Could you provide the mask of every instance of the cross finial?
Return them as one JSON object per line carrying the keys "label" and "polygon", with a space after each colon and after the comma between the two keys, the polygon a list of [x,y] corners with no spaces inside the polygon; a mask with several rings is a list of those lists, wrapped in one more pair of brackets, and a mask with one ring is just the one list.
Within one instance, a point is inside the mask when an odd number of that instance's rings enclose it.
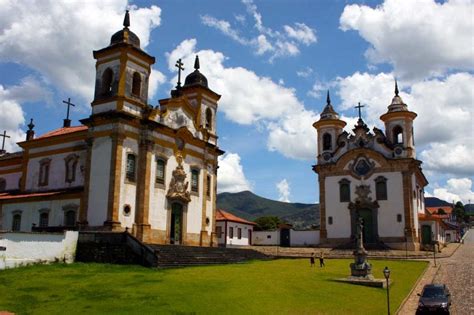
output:
{"label": "cross finial", "polygon": [[71,106],[75,107],[75,104],[71,103],[71,99],[69,97],[67,101],[61,101],[66,104],[67,104],[67,116],[65,120],[64,118],[64,122],[63,127],[70,127],[71,123],[71,120],[69,119],[70,107]]}
{"label": "cross finial", "polygon": [[360,102],[357,104],[359,105],[354,107],[358,109],[359,119],[363,119],[361,117],[361,108],[366,106],[360,104]]}
{"label": "cross finial", "polygon": [[181,86],[181,71],[185,70],[184,69],[184,64],[182,62],[182,58],[178,59],[175,65],[178,69],[178,82],[176,88],[180,88]]}
{"label": "cross finial", "polygon": [[196,70],[200,69],[200,67],[199,58],[197,54],[195,58],[194,69]]}
{"label": "cross finial", "polygon": [[34,130],[32,129],[36,126],[33,124],[33,117],[32,119],[31,117],[30,122],[27,126],[28,126],[29,130]]}
{"label": "cross finial", "polygon": [[128,28],[130,25],[130,23],[129,10],[126,10],[126,11],[123,23],[124,28]]}
{"label": "cross finial", "polygon": [[327,105],[330,105],[331,103],[329,91],[328,89],[327,94]]}
{"label": "cross finial", "polygon": [[397,81],[395,78],[395,95],[398,96],[399,96],[399,91]]}
{"label": "cross finial", "polygon": [[0,134],[0,137],[3,137],[2,146],[2,148],[0,152],[4,153],[5,152],[4,147],[5,149],[5,139],[7,138],[11,138],[11,137],[7,135],[6,130],[4,130],[3,134]]}

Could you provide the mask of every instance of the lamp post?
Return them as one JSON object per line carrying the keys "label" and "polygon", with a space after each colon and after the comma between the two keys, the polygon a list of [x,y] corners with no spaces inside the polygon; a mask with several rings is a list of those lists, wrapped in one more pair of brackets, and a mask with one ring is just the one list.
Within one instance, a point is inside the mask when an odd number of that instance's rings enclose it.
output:
{"label": "lamp post", "polygon": [[390,269],[387,268],[389,267],[385,267],[384,271],[383,269],[384,276],[386,280],[387,292],[387,314],[390,315],[390,310],[389,293],[389,285]]}
{"label": "lamp post", "polygon": [[436,267],[436,241],[434,235],[434,233],[432,233],[432,237],[433,251],[434,266]]}

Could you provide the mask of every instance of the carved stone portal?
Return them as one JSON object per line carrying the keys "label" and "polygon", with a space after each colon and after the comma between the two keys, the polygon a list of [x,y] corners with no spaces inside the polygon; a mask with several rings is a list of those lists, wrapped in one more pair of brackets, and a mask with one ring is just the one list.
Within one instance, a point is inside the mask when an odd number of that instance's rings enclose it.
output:
{"label": "carved stone portal", "polygon": [[191,200],[189,191],[188,190],[188,184],[189,184],[186,180],[186,174],[182,165],[183,159],[181,152],[178,151],[176,154],[176,158],[178,165],[172,173],[172,178],[170,182],[170,186],[166,196],[172,200],[177,200],[182,202],[187,203]]}

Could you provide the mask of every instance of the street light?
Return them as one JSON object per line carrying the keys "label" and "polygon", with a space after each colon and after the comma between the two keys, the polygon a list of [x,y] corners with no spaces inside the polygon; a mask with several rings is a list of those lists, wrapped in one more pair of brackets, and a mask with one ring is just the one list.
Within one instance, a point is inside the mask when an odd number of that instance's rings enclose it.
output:
{"label": "street light", "polygon": [[387,268],[389,267],[385,267],[384,271],[383,269],[384,276],[386,280],[387,294],[387,314],[390,315],[390,310],[389,293],[389,285],[390,269]]}

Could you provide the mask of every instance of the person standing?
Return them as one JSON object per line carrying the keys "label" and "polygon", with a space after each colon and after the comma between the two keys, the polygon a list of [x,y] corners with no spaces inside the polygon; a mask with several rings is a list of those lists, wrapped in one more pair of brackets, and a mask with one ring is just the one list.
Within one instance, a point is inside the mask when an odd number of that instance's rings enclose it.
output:
{"label": "person standing", "polygon": [[314,267],[315,265],[315,256],[314,252],[313,252],[310,257],[310,267]]}
{"label": "person standing", "polygon": [[321,267],[325,266],[324,259],[324,252],[322,251],[321,250],[319,258],[320,266]]}

